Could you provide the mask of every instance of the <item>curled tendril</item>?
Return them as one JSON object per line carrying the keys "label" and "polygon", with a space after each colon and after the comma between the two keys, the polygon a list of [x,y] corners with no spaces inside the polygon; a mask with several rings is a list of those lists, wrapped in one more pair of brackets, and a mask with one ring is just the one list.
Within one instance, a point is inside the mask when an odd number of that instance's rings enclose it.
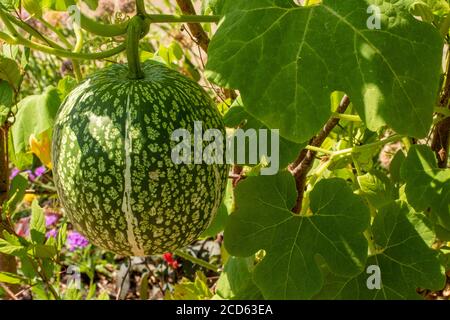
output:
{"label": "curled tendril", "polygon": [[130,20],[130,17],[125,13],[120,11],[115,13],[115,19],[114,17],[115,23],[122,23]]}

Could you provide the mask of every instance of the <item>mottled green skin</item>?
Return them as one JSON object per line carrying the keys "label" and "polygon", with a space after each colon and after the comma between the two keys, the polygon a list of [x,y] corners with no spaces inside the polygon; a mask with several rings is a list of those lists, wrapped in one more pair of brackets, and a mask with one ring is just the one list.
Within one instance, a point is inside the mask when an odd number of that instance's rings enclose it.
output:
{"label": "mottled green skin", "polygon": [[204,131],[210,128],[221,129],[225,136],[223,123],[211,100],[198,84],[156,62],[144,63],[145,80],[127,80],[127,67],[123,65],[113,65],[94,74],[71,92],[64,102],[57,117],[53,138],[53,172],[59,196],[67,215],[77,230],[98,246],[121,255],[141,256],[172,251],[187,245],[196,239],[212,220],[221,202],[228,175],[228,165],[184,164],[177,165],[172,162],[171,150],[178,143],[169,139],[174,129],[183,128],[194,134],[194,121],[202,121]]}

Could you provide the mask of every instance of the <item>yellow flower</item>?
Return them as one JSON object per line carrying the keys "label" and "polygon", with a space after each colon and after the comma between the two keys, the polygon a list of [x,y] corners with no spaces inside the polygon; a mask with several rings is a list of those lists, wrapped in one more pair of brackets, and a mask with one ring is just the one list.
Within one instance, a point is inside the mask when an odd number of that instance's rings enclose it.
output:
{"label": "yellow flower", "polygon": [[40,160],[44,165],[50,169],[52,169],[51,158],[51,142],[47,133],[46,132],[41,135],[41,139],[39,140],[33,135],[30,136],[29,140],[30,148],[31,152],[35,154]]}

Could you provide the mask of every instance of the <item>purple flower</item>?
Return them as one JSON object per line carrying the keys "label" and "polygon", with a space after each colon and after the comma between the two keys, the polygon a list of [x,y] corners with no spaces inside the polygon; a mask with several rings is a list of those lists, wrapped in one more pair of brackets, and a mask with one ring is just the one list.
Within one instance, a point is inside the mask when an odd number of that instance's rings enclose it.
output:
{"label": "purple flower", "polygon": [[23,172],[28,174],[28,177],[29,181],[34,182],[34,181],[36,178],[36,177],[31,170],[26,170]]}
{"label": "purple flower", "polygon": [[9,179],[11,180],[15,177],[20,173],[20,170],[17,168],[13,168],[11,171]]}
{"label": "purple flower", "polygon": [[73,251],[76,249],[78,249],[86,247],[89,243],[89,241],[79,233],[75,231],[70,231],[67,237],[67,244],[69,248],[69,251]]}
{"label": "purple flower", "polygon": [[52,229],[46,233],[46,238],[50,238],[51,237],[56,238],[58,232],[57,229],[53,228],[55,229]]}
{"label": "purple flower", "polygon": [[[23,171],[23,172],[28,174],[28,177],[29,181],[33,182],[39,177],[43,175],[46,171],[46,170],[45,166],[40,166],[35,169],[34,172],[31,170],[27,170]],[[11,171],[9,179],[11,180],[21,172],[18,168],[13,168]]]}
{"label": "purple flower", "polygon": [[45,166],[39,166],[41,167],[37,167],[34,172],[34,175],[36,178],[42,176],[46,171],[46,170]]}
{"label": "purple flower", "polygon": [[57,216],[53,214],[49,214],[51,215],[46,215],[45,218],[46,227],[49,227],[55,224],[58,220],[58,216]]}

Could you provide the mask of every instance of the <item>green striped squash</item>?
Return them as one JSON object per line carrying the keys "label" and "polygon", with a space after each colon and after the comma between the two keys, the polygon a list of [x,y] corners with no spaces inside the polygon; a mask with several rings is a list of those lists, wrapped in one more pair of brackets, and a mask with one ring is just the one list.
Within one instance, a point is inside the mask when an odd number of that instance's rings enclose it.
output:
{"label": "green striped squash", "polygon": [[207,228],[220,205],[228,176],[228,166],[224,164],[174,164],[171,157],[172,150],[179,142],[171,140],[172,131],[182,128],[194,133],[194,121],[202,121],[204,131],[208,129],[219,129],[225,137],[224,125],[211,99],[198,84],[157,62],[145,62],[142,67],[146,77],[141,80],[128,80],[127,75],[128,69],[126,65],[117,64],[96,72],[72,91],[61,105],[55,124],[52,146],[53,174],[58,193],[66,214],[76,229],[86,236],[95,245],[121,255],[142,256],[172,251],[190,244]]}

